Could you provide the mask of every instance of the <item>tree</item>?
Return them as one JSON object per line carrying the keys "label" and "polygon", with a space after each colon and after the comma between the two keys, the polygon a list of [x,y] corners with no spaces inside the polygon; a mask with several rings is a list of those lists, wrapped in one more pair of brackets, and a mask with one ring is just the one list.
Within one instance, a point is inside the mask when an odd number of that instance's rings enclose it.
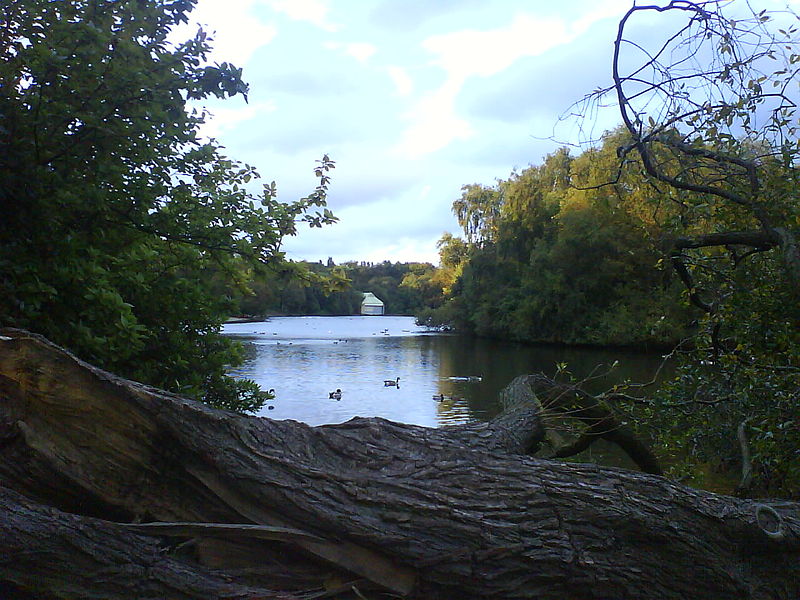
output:
{"label": "tree", "polygon": [[501,199],[497,189],[478,184],[463,185],[461,197],[453,202],[453,211],[457,218],[459,224],[464,231],[469,243],[479,245],[493,241],[495,237],[498,217],[500,213]]}
{"label": "tree", "polygon": [[565,147],[544,158],[544,164],[537,166],[532,165],[520,172],[513,172],[507,180],[500,181],[498,186],[502,204],[497,236],[498,250],[503,255],[524,263],[528,261],[535,246],[543,239],[547,239],[554,233],[553,219],[558,213],[565,194],[570,187],[572,158]]}
{"label": "tree", "polygon": [[400,284],[401,288],[408,291],[408,300],[410,311],[417,311],[421,308],[435,308],[441,305],[443,298],[443,288],[447,282],[438,276],[440,271],[429,263],[411,263]]}
{"label": "tree", "polygon": [[[614,46],[611,86],[588,97],[593,102],[612,94],[631,140],[617,149],[622,165],[635,156],[651,185],[665,190],[677,209],[669,245],[669,261],[686,288],[687,298],[701,313],[701,330],[693,341],[694,351],[683,355],[677,378],[667,389],[653,415],[668,414],[671,436],[704,462],[716,456],[725,464],[743,462],[742,490],[796,495],[800,485],[797,449],[800,445],[800,429],[794,419],[800,394],[800,249],[797,242],[800,208],[796,194],[800,153],[795,96],[800,56],[795,15],[751,9],[749,3],[674,0],[662,5],[635,5],[621,18]],[[629,32],[637,18],[653,13],[684,17],[675,30],[661,29],[661,37],[633,38]]]}
{"label": "tree", "polygon": [[[448,298],[443,307],[422,315],[432,323],[446,323],[478,334],[524,341],[615,345],[662,346],[679,341],[689,315],[679,307],[676,287],[664,279],[663,273],[653,269],[661,255],[659,239],[661,228],[651,215],[669,212],[652,208],[652,190],[642,182],[635,169],[628,166],[613,185],[604,185],[617,162],[616,148],[630,137],[618,130],[604,137],[598,145],[573,158],[563,149],[545,158],[544,164],[529,167],[500,181],[493,190],[482,189],[496,204],[491,235],[482,233],[480,245],[446,236],[441,239],[442,272],[449,272],[455,281],[446,287]],[[463,209],[465,193],[452,207],[456,214]]]}
{"label": "tree", "polygon": [[167,40],[172,27],[186,21],[194,0],[105,2],[100,0],[53,2],[45,0],[9,0],[0,9],[0,241],[0,323],[33,328],[66,345],[85,358],[116,371],[171,390],[244,409],[254,409],[263,399],[251,385],[234,383],[224,376],[225,365],[237,361],[237,347],[219,335],[220,325],[232,308],[228,298],[213,295],[208,271],[236,276],[243,259],[255,263],[281,263],[281,238],[296,233],[296,220],[318,226],[335,220],[327,209],[313,213],[309,210],[324,206],[332,161],[325,156],[315,169],[320,185],[308,197],[287,204],[276,201],[274,182],[253,193],[251,183],[259,176],[253,167],[226,158],[215,143],[199,138],[198,130],[207,113],[196,104],[211,95],[221,97],[248,94],[239,69],[227,63],[208,65],[206,60],[210,39],[202,29],[191,39],[175,45]]}

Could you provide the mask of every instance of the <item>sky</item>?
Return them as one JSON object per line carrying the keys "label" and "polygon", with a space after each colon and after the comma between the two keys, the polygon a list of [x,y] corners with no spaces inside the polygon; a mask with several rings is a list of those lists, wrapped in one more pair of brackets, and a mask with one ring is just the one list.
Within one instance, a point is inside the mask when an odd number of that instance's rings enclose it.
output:
{"label": "sky", "polygon": [[[327,153],[336,163],[327,204],[340,221],[321,230],[300,226],[297,236],[284,239],[288,259],[316,261],[418,261],[438,263],[436,243],[444,232],[460,233],[450,207],[467,183],[490,185],[531,164],[538,164],[564,142],[577,142],[577,120],[568,117],[572,103],[610,81],[612,44],[619,19],[632,4],[631,0],[306,0],[200,0],[191,16],[193,29],[199,24],[214,37],[212,61],[228,61],[242,68],[250,89],[247,105],[239,96],[221,102],[205,101],[213,116],[202,131],[225,147],[228,156],[256,167],[265,183],[276,180],[279,200],[289,201],[308,195],[317,184],[313,171],[317,160]],[[615,110],[600,113],[592,124],[598,133],[618,124]]]}

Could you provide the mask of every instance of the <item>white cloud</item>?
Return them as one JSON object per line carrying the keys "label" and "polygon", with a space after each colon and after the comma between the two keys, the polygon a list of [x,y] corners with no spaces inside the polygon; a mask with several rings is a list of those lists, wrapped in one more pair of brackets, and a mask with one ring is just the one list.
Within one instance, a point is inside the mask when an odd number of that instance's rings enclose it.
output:
{"label": "white cloud", "polygon": [[257,117],[274,111],[278,108],[272,101],[255,104],[248,104],[235,108],[228,108],[216,107],[209,110],[210,115],[206,122],[201,127],[200,132],[202,136],[209,138],[219,138],[232,129],[241,122],[250,121],[254,122]]}
{"label": "white cloud", "polygon": [[466,30],[433,36],[426,39],[423,43],[423,47],[435,55],[434,63],[444,68],[450,77],[460,79],[475,75],[488,76],[504,70],[520,57],[540,54],[546,50],[563,42],[567,36],[565,25],[562,21],[553,19],[538,19],[529,15],[516,15],[508,27],[487,31]]}
{"label": "white cloud", "polygon": [[417,158],[444,148],[456,140],[466,140],[473,135],[473,130],[468,121],[461,118],[455,113],[454,105],[456,96],[461,86],[460,82],[450,80],[437,90],[426,95],[403,117],[412,124],[403,132],[401,140],[396,150],[400,155],[409,158]]}
{"label": "white cloud", "polygon": [[343,49],[346,54],[354,58],[363,64],[378,50],[374,45],[367,43],[353,43],[327,42],[323,45],[327,48],[334,50]]}
{"label": "white cloud", "polygon": [[607,0],[601,1],[597,0],[589,9],[585,10],[579,18],[572,22],[570,28],[574,36],[586,30],[597,21],[608,18],[612,18],[616,21],[628,10],[631,8],[632,4],[630,0]]}
{"label": "white cloud", "polygon": [[316,260],[310,248],[327,248],[318,258],[324,260],[326,256],[332,256],[337,263],[349,260],[364,260],[378,262],[393,257],[402,257],[403,261],[438,262],[436,243],[442,232],[438,227],[428,227],[424,235],[420,235],[420,224],[435,220],[438,207],[430,198],[431,190],[429,185],[415,187],[398,197],[382,199],[354,206],[338,208],[331,202],[331,208],[340,220],[335,225],[318,229],[301,228],[299,237],[285,238],[283,246],[289,258],[296,259],[301,257]]}
{"label": "white cloud", "polygon": [[540,55],[557,46],[572,42],[594,22],[611,14],[617,14],[620,0],[608,0],[597,6],[580,20],[570,24],[562,18],[542,17],[521,13],[515,15],[507,27],[483,31],[472,29],[445,33],[428,37],[422,43],[422,47],[434,56],[431,62],[445,71],[445,80],[438,89],[423,96],[405,116],[410,123],[396,149],[403,157],[419,157],[442,149],[456,141],[464,141],[476,135],[474,128],[456,112],[456,101],[466,81],[473,77],[488,77],[506,70],[520,58]]}
{"label": "white cloud", "polygon": [[260,22],[253,12],[257,0],[226,0],[222,2],[215,0],[201,0],[190,14],[189,23],[176,28],[170,36],[176,40],[182,40],[193,36],[199,24],[213,38],[211,60],[218,62],[229,62],[241,67],[246,64],[255,51],[272,41],[277,33],[277,29],[274,24]]}
{"label": "white cloud", "polygon": [[440,236],[435,236],[428,239],[421,240],[421,239],[410,237],[403,237],[390,244],[380,247],[375,247],[366,252],[366,258],[362,260],[378,263],[389,257],[393,257],[402,256],[404,262],[427,262],[438,266],[439,260],[438,252],[433,250]]}
{"label": "white cloud", "polygon": [[346,45],[346,52],[361,62],[364,62],[376,52],[376,46],[366,43],[352,43]]}
{"label": "white cloud", "polygon": [[538,54],[561,42],[566,38],[565,28],[562,22],[551,19],[538,20],[528,15],[517,15],[508,27],[487,31],[467,30],[432,36],[422,42],[422,46],[436,56],[432,62],[445,70],[446,76],[443,84],[436,90],[423,96],[412,110],[404,116],[410,123],[396,149],[401,156],[418,157],[443,149],[455,141],[465,141],[474,135],[474,130],[467,121],[456,114],[455,103],[465,81],[471,76],[489,76],[507,68],[520,57]]}
{"label": "white cloud", "polygon": [[413,92],[414,88],[413,81],[408,72],[405,68],[398,66],[387,66],[387,71],[395,86],[395,89],[398,95],[403,96],[408,96]]}
{"label": "white cloud", "polygon": [[329,22],[327,18],[330,7],[326,0],[271,0],[268,4],[274,11],[284,14],[293,20],[308,22],[326,31],[334,31],[338,30],[339,26]]}

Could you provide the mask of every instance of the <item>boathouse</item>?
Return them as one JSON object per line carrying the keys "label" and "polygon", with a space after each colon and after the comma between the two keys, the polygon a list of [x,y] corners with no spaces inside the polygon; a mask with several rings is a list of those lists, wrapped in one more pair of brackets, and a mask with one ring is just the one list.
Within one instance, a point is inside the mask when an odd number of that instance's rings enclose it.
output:
{"label": "boathouse", "polygon": [[384,315],[384,303],[371,292],[367,292],[363,294],[363,299],[361,305],[361,315]]}

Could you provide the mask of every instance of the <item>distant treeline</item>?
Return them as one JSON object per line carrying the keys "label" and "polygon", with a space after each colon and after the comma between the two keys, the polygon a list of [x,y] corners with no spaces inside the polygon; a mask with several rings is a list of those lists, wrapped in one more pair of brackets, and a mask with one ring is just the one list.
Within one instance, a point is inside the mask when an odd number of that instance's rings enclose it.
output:
{"label": "distant treeline", "polygon": [[376,264],[365,262],[346,262],[337,266],[329,257],[327,264],[303,262],[300,276],[295,271],[265,272],[253,277],[244,290],[228,291],[234,298],[234,310],[235,314],[261,317],[272,315],[346,315],[359,314],[364,292],[371,292],[384,302],[385,314],[412,315],[440,306],[443,300],[442,285],[437,282],[438,271],[431,263],[393,263],[386,261]]}

